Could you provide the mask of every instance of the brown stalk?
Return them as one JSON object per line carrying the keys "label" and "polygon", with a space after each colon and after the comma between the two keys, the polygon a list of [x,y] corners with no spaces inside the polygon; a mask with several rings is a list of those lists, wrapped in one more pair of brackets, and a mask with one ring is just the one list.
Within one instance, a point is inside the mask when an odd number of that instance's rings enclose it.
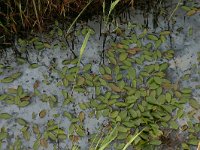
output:
{"label": "brown stalk", "polygon": [[34,10],[36,17],[38,23],[39,31],[43,31],[42,30],[39,18],[37,9],[36,5],[35,0],[32,0],[34,6]]}

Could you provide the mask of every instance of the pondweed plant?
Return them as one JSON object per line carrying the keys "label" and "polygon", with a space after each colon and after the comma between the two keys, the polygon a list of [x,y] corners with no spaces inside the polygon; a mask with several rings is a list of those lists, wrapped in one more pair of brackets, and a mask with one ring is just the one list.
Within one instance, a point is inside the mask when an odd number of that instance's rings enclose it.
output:
{"label": "pondweed plant", "polygon": [[[179,87],[178,82],[169,81],[168,74],[169,61],[174,58],[174,51],[170,49],[161,50],[161,45],[165,43],[171,31],[164,31],[154,34],[149,33],[146,29],[139,35],[132,33],[131,37],[125,38],[118,43],[113,43],[111,47],[107,50],[106,57],[107,63],[99,66],[99,72],[95,72],[91,73],[92,63],[80,65],[81,60],[91,34],[93,30],[89,29],[86,33],[84,40],[79,53],[79,58],[66,60],[62,61],[62,68],[52,68],[60,76],[57,86],[63,88],[62,92],[61,105],[73,107],[74,101],[76,101],[70,93],[72,91],[79,93],[88,93],[90,88],[95,89],[94,97],[90,97],[87,102],[76,102],[82,111],[78,113],[65,110],[59,114],[54,114],[47,124],[41,124],[45,127],[41,131],[37,124],[33,125],[22,118],[16,118],[15,114],[0,112],[0,119],[4,121],[9,121],[9,124],[13,119],[19,125],[23,127],[22,130],[23,135],[18,137],[14,143],[9,143],[9,149],[21,149],[26,148],[25,142],[30,140],[31,136],[37,137],[32,147],[36,150],[42,147],[48,148],[48,143],[65,143],[66,139],[71,141],[74,145],[71,149],[80,149],[76,144],[82,138],[88,136],[84,123],[87,112],[89,117],[98,119],[100,115],[106,118],[111,126],[109,134],[103,135],[98,138],[98,132],[93,140],[93,136],[89,137],[95,150],[102,150],[111,146],[118,150],[125,150],[128,146],[140,149],[154,149],[165,144],[167,138],[167,143],[172,142],[176,140],[175,148],[189,149],[190,145],[197,145],[199,140],[198,135],[200,131],[200,125],[193,120],[195,112],[199,109],[200,105],[192,96],[192,88],[183,87]],[[24,107],[31,107],[34,102],[30,103],[30,99],[37,95],[43,103],[49,104],[50,110],[57,107],[58,99],[53,95],[42,94],[37,89],[37,84],[34,84],[34,94],[25,93],[20,85],[17,89],[8,89],[8,92],[0,94],[0,101],[7,105],[14,105],[19,108]],[[24,74],[20,72],[16,72],[8,76],[1,78],[0,85],[8,84],[19,79]],[[0,141],[3,145],[6,140],[11,141],[12,135],[3,127],[0,133]],[[61,118],[57,124],[58,116],[67,118],[70,122],[70,127],[66,129],[60,126]],[[35,38],[32,42],[37,46],[38,50],[42,50],[49,45],[43,43]],[[183,119],[186,115],[190,120],[184,125],[177,124],[177,120]],[[39,114],[40,119],[44,118],[47,112],[43,109]],[[7,66],[0,65],[0,69],[11,71],[13,69]],[[192,110],[188,113],[184,111],[186,103]],[[189,136],[182,139],[178,135],[186,132]],[[20,41],[21,47],[26,46],[28,42]],[[32,63],[32,70],[40,66]],[[165,130],[170,130],[166,135]],[[171,133],[177,134],[170,137]],[[147,40],[147,44],[142,42]],[[33,132],[29,129],[32,128]]]}

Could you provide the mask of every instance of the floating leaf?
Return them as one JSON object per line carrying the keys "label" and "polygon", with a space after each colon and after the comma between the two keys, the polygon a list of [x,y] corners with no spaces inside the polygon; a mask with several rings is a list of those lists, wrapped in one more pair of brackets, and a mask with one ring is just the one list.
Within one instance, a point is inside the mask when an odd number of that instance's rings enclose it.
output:
{"label": "floating leaf", "polygon": [[38,68],[40,66],[36,63],[33,63],[32,65],[31,63],[29,67],[32,69]]}
{"label": "floating leaf", "polygon": [[168,122],[170,123],[170,128],[174,129],[178,129],[179,127],[178,123],[172,120],[173,121]]}
{"label": "floating leaf", "polygon": [[23,126],[26,126],[27,124],[27,123],[24,119],[20,118],[19,117],[16,121],[17,123]]}
{"label": "floating leaf", "polygon": [[12,118],[12,115],[11,115],[7,113],[1,113],[0,115],[0,119],[5,119],[6,120]]}
{"label": "floating leaf", "polygon": [[85,132],[79,125],[76,130],[76,132],[78,135],[83,137],[84,135],[85,137]]}
{"label": "floating leaf", "polygon": [[162,42],[161,40],[157,40],[155,43],[155,49],[159,48],[161,46]]}
{"label": "floating leaf", "polygon": [[197,100],[193,99],[190,99],[189,102],[190,106],[198,110],[200,108],[200,104]]}
{"label": "floating leaf", "polygon": [[59,134],[58,137],[58,139],[62,140],[66,140],[67,139],[67,135],[65,134]]}
{"label": "floating leaf", "polygon": [[166,93],[166,98],[167,102],[171,102],[172,97],[170,93]]}
{"label": "floating leaf", "polygon": [[27,130],[22,132],[23,134],[24,139],[27,141],[31,140],[30,139],[30,134]]}
{"label": "floating leaf", "polygon": [[56,135],[51,132],[46,133],[48,134],[48,136],[51,140],[56,141],[57,140]]}
{"label": "floating leaf", "polygon": [[117,64],[117,62],[115,58],[113,57],[108,57],[110,62],[115,65]]}
{"label": "floating leaf", "polygon": [[190,94],[192,91],[192,89],[190,88],[184,88],[180,91],[184,94]]}
{"label": "floating leaf", "polygon": [[158,84],[154,83],[153,83],[149,85],[149,89],[156,89],[160,86]]}
{"label": "floating leaf", "polygon": [[79,118],[80,122],[83,122],[84,118],[85,120],[85,115],[83,111],[82,110],[79,114]]}
{"label": "floating leaf", "polygon": [[108,74],[104,74],[103,77],[104,80],[112,80],[112,76]]}
{"label": "floating leaf", "polygon": [[198,139],[193,138],[191,139],[187,142],[187,143],[191,145],[198,145],[199,141]]}
{"label": "floating leaf", "polygon": [[45,138],[41,138],[43,139],[40,139],[40,145],[45,148],[48,148],[48,143],[46,139]]}
{"label": "floating leaf", "polygon": [[109,86],[112,90],[112,91],[117,92],[123,92],[124,90],[117,86],[113,83],[110,83]]}
{"label": "floating leaf", "polygon": [[77,85],[83,85],[85,82],[85,78],[80,76],[77,78]]}
{"label": "floating leaf", "polygon": [[20,107],[24,107],[30,104],[30,102],[28,101],[23,101],[19,103],[18,106]]}
{"label": "floating leaf", "polygon": [[105,69],[105,73],[110,74],[112,73],[111,69],[107,66],[105,66],[104,69]]}
{"label": "floating leaf", "polygon": [[186,11],[190,11],[192,9],[190,7],[186,6],[182,5],[184,6],[181,6],[182,9]]}
{"label": "floating leaf", "polygon": [[4,132],[0,132],[0,141],[7,138],[8,134],[9,133]]}
{"label": "floating leaf", "polygon": [[127,56],[128,58],[128,53],[121,53],[119,56],[119,60],[122,61],[126,60]]}
{"label": "floating leaf", "polygon": [[162,142],[159,140],[151,140],[149,143],[149,144],[154,145],[160,145]]}
{"label": "floating leaf", "polygon": [[4,94],[0,95],[0,101],[4,100],[9,96],[7,94]]}
{"label": "floating leaf", "polygon": [[0,80],[1,83],[10,83],[14,81],[14,79],[10,77],[6,77],[6,78]]}
{"label": "floating leaf", "polygon": [[92,64],[88,64],[83,67],[83,71],[86,72],[90,70],[92,66]]}
{"label": "floating leaf", "polygon": [[191,10],[190,9],[187,13],[187,16],[191,16],[196,14],[198,12],[194,9]]}
{"label": "floating leaf", "polygon": [[157,41],[158,39],[158,37],[152,34],[148,34],[150,35],[147,35],[147,38],[150,40]]}
{"label": "floating leaf", "polygon": [[132,109],[129,110],[129,111],[131,115],[132,118],[134,119],[138,117],[138,116],[137,112]]}
{"label": "floating leaf", "polygon": [[63,35],[63,31],[59,28],[58,29],[58,36],[62,36]]}
{"label": "floating leaf", "polygon": [[44,118],[46,115],[46,110],[44,108],[41,112],[40,110],[39,116],[40,118]]}
{"label": "floating leaf", "polygon": [[171,32],[167,30],[165,31],[160,32],[160,35],[165,35],[165,36],[170,34]]}

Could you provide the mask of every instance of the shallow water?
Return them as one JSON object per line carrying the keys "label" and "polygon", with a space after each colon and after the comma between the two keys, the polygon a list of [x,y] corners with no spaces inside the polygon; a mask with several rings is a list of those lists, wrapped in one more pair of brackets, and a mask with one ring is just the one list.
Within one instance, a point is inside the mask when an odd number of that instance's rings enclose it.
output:
{"label": "shallow water", "polygon": [[[60,77],[58,73],[63,67],[62,61],[68,59],[73,59],[73,55],[70,50],[74,46],[73,52],[78,56],[84,37],[80,35],[75,38],[73,46],[69,41],[70,47],[61,37],[53,38],[48,37],[48,34],[39,35],[43,41],[51,44],[41,51],[35,50],[35,46],[28,46],[27,54],[22,55],[28,57],[29,62],[21,65],[17,64],[16,59],[11,48],[6,50],[6,55],[1,58],[0,63],[1,63],[7,66],[12,66],[12,69],[4,69],[0,79],[2,79],[18,71],[23,73],[21,77],[11,83],[0,83],[0,92],[1,94],[6,92],[8,88],[12,88],[16,89],[18,85],[22,85],[23,89],[32,95],[35,91],[33,86],[37,80],[41,83],[39,85],[36,89],[42,94],[53,95],[57,98],[57,107],[51,107],[49,103],[41,101],[41,96],[31,96],[31,102],[28,106],[19,108],[19,106],[7,104],[1,101],[1,113],[7,113],[12,114],[12,118],[8,120],[0,120],[0,127],[6,127],[8,132],[11,136],[10,140],[4,140],[2,143],[2,149],[7,149],[6,147],[10,142],[12,143],[17,140],[18,135],[26,149],[31,149],[37,138],[37,136],[33,134],[32,128],[33,124],[38,124],[41,133],[44,133],[48,121],[52,119],[55,120],[55,123],[62,127],[67,135],[70,133],[68,129],[71,123],[67,117],[60,116],[56,117],[53,115],[58,114],[62,114],[65,110],[75,116],[79,116],[80,112],[84,112],[85,116],[83,124],[88,133],[91,134],[99,132],[99,127],[107,123],[107,119],[101,115],[99,119],[89,117],[90,110],[83,110],[79,108],[79,103],[87,102],[94,97],[95,89],[91,87],[87,89],[89,92],[82,93],[72,92],[70,88],[68,87],[59,86]],[[173,59],[169,61],[170,67],[169,66],[167,77],[173,82],[178,81],[180,88],[187,87],[191,88],[193,97],[200,103],[200,88],[196,88],[200,83],[200,70],[197,52],[200,52],[200,12],[192,16],[186,16],[185,11],[179,9],[173,18],[174,22],[170,21],[168,25],[166,18],[160,17],[158,21],[159,26],[155,29],[153,28],[152,17],[149,15],[148,34],[154,34],[164,30],[168,30],[172,33],[166,38],[166,42],[161,45],[160,50],[173,49],[175,53]],[[89,63],[92,63],[91,73],[98,74],[100,65],[103,61],[102,55],[104,36],[99,37],[100,32],[98,19],[90,21],[87,25],[94,29],[95,34],[90,37],[83,55],[81,63],[81,67]],[[132,10],[131,13],[131,17],[125,23],[117,22],[120,28],[125,30],[122,36],[116,36],[116,34],[112,34],[106,38],[105,52],[109,48],[115,38],[117,43],[127,37],[131,36],[133,32],[139,35],[144,31],[143,24],[143,16],[139,13]],[[17,118],[22,118],[28,122],[29,132],[31,133],[30,140],[25,140],[23,137],[21,132],[22,126],[15,122]],[[74,100],[73,102],[63,107],[63,98],[62,90],[65,90],[71,94]],[[83,150],[88,148],[88,136],[84,136],[79,140],[78,144]],[[66,149],[72,147],[72,143],[68,138],[64,142],[60,142],[59,147],[62,149]],[[199,123],[200,110],[195,110],[194,114],[193,123]],[[186,117],[177,120],[180,126],[188,123],[186,122],[191,119],[186,116]],[[47,149],[51,150],[54,146],[58,146],[56,142],[49,140]],[[38,115],[42,110],[46,110],[46,115],[43,119]],[[36,63],[40,66],[32,70],[29,63]],[[185,112],[194,111],[188,104],[185,108]],[[128,23],[137,25],[135,28],[129,29]],[[143,45],[147,44],[150,40],[142,40]],[[60,41],[64,41],[67,46],[63,47]],[[184,75],[188,74],[189,78],[184,80]],[[108,64],[108,60],[105,57],[105,64]],[[79,23],[77,29],[82,28]],[[20,46],[16,43],[16,47],[20,49]],[[133,48],[136,44],[132,44]],[[36,117],[32,117],[35,113]]]}

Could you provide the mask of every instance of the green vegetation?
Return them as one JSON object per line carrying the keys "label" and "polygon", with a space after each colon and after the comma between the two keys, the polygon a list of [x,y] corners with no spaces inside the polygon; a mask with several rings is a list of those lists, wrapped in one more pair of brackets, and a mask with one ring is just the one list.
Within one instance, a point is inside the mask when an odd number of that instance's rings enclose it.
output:
{"label": "green vegetation", "polygon": [[[38,116],[32,112],[32,121],[25,120],[20,114],[5,112],[0,112],[0,121],[8,123],[15,122],[17,126],[21,126],[20,135],[14,138],[10,131],[15,130],[8,127],[1,127],[0,134],[0,149],[7,144],[6,148],[10,150],[18,150],[23,149],[27,146],[23,142],[30,142],[32,137],[34,137],[34,144],[29,146],[35,150],[42,148],[47,149],[51,143],[54,145],[54,149],[58,149],[58,143],[71,143],[70,147],[66,144],[66,148],[76,150],[80,149],[78,142],[83,138],[88,138],[89,150],[101,150],[113,148],[117,150],[124,150],[128,148],[143,149],[151,149],[162,148],[167,145],[173,145],[173,148],[180,149],[189,149],[193,146],[197,146],[199,141],[200,124],[194,121],[195,112],[200,108],[199,102],[194,98],[190,87],[181,87],[178,81],[171,81],[168,71],[169,65],[169,61],[174,58],[174,49],[163,49],[162,45],[166,43],[168,36],[171,32],[167,30],[152,34],[146,28],[138,35],[132,31],[130,37],[125,37],[118,43],[113,43],[106,53],[106,63],[99,66],[98,72],[92,72],[93,63],[82,64],[81,61],[89,40],[95,32],[90,27],[85,27],[75,33],[83,35],[84,39],[78,57],[62,60],[62,64],[60,69],[56,64],[51,64],[49,69],[58,76],[56,86],[60,89],[61,97],[58,99],[57,95],[45,94],[38,89],[39,85],[49,85],[49,76],[44,74],[43,81],[36,81],[33,86],[34,91],[30,92],[22,88],[22,84],[12,88],[8,88],[2,93],[0,93],[0,103],[6,106],[15,106],[16,109],[29,109],[37,102],[45,103],[48,107],[38,112]],[[80,17],[90,6],[94,6],[93,1],[83,1],[84,4],[73,1],[68,4],[68,1],[59,2],[55,4],[51,1],[38,1],[32,0],[33,7],[27,12],[30,6],[26,5],[20,1],[11,1],[7,0],[5,4],[9,9],[8,13],[15,14],[17,17],[10,15],[8,20],[3,20],[0,24],[5,35],[15,32],[29,26],[33,29],[36,25],[39,30],[43,30],[43,19],[45,15],[54,13],[65,18],[68,12],[66,8],[75,5],[80,7],[67,31],[61,28],[59,22],[54,20],[54,26],[46,37],[50,39],[54,37],[61,39],[70,37],[70,33],[73,27]],[[18,38],[19,52],[23,53],[27,52],[29,46],[33,46],[39,52],[49,48],[56,49],[57,43],[53,45],[47,40],[31,36],[26,39]],[[6,85],[11,84],[19,79],[24,75],[23,72],[14,72],[7,76],[7,72],[11,72],[15,69],[13,67],[0,64],[0,81],[0,85]],[[108,123],[100,128],[98,132],[89,135],[86,126],[86,118],[98,119],[103,116]],[[102,2],[103,15],[106,31],[108,28],[112,12],[121,1],[117,0],[110,3],[108,8],[106,1]],[[193,15],[199,11],[199,8],[183,6],[181,8],[186,11],[187,16]],[[88,95],[88,99],[85,103],[75,99],[73,93]],[[66,109],[67,106],[72,107],[78,107],[81,111],[77,114]],[[33,63],[28,65],[30,69],[36,69],[42,67],[42,64]],[[23,65],[27,63],[23,57],[17,57],[16,60],[19,65]],[[63,118],[70,122],[69,128],[62,125]],[[186,118],[186,123],[180,127],[179,121]],[[38,118],[43,121],[42,125],[34,123]],[[180,4],[180,2],[171,14],[170,19],[178,8]],[[21,27],[16,27],[19,23],[15,18],[20,18]],[[47,112],[59,109],[60,111],[53,114]],[[186,106],[190,108],[190,112],[185,111]],[[51,117],[44,121],[44,120],[47,114]],[[133,29],[139,26],[130,24]],[[186,75],[183,78],[187,80],[190,76]],[[66,48],[65,43],[61,46]],[[128,4],[134,1],[127,1]],[[181,137],[183,133],[186,137]],[[198,61],[200,57],[198,52]],[[193,32],[190,30],[189,35]],[[15,5],[16,9],[12,9]]]}
{"label": "green vegetation", "polygon": [[[178,82],[174,81],[173,84],[168,78],[168,63],[174,56],[174,51],[171,49],[163,50],[159,50],[166,41],[170,31],[161,31],[160,33],[152,34],[145,29],[139,36],[132,32],[132,37],[126,37],[119,43],[113,43],[106,53],[106,64],[99,66],[99,73],[91,73],[92,63],[82,65],[80,62],[89,38],[93,31],[90,29],[84,29],[82,33],[85,39],[80,50],[79,58],[62,60],[62,68],[57,68],[57,66],[52,64],[54,72],[60,77],[56,85],[63,90],[61,92],[63,97],[60,103],[55,95],[51,95],[43,94],[37,89],[39,82],[34,83],[34,93],[27,92],[19,85],[17,89],[8,89],[7,92],[1,94],[0,98],[1,102],[7,105],[15,105],[18,107],[32,107],[32,97],[39,97],[40,101],[49,104],[51,109],[58,108],[62,110],[63,114],[54,114],[45,126],[44,132],[41,132],[37,124],[33,124],[25,120],[19,116],[17,118],[11,114],[2,112],[0,115],[0,119],[10,121],[15,117],[17,123],[22,126],[23,138],[28,142],[33,135],[38,137],[33,146],[34,150],[40,147],[48,147],[48,143],[65,142],[68,138],[73,144],[72,149],[79,149],[77,143],[80,138],[87,137],[84,121],[86,116],[97,119],[102,116],[108,119],[108,125],[102,128],[102,132],[90,135],[90,150],[95,149],[102,150],[106,148],[110,149],[110,145],[119,150],[129,147],[133,147],[141,149],[154,149],[165,144],[167,142],[172,142],[175,140],[172,138],[175,133],[178,137],[180,131],[188,134],[189,139],[185,138],[175,144],[175,147],[189,148],[190,145],[197,145],[200,128],[199,124],[192,123],[191,119],[194,113],[184,111],[187,103],[194,111],[199,109],[200,105],[192,96],[192,88],[183,87],[179,87]],[[88,93],[91,88],[95,89],[95,98],[91,98],[86,102],[80,102],[74,99],[72,92],[81,93]],[[1,84],[8,84],[21,77],[23,73],[18,72],[1,79]],[[64,106],[77,105],[82,111],[78,114],[74,114],[66,110]],[[22,137],[9,146],[10,149],[18,144],[20,148],[23,148]],[[71,123],[68,129],[62,126],[62,118],[67,118]],[[10,134],[2,127],[2,140],[10,138]],[[177,121],[187,116],[188,118],[187,124],[180,126]],[[43,109],[38,113],[41,119],[47,115],[48,110]],[[13,68],[1,65],[2,73]],[[30,69],[35,69],[41,66],[32,63]],[[46,81],[45,79],[42,84],[48,84],[48,76]],[[38,38],[30,41],[39,42]],[[144,46],[143,41],[149,41]],[[132,43],[137,45],[131,48]],[[23,48],[24,44],[21,44],[21,48]],[[55,122],[55,118],[60,118]],[[19,43],[25,43],[23,40]],[[32,128],[33,132],[29,129]],[[32,43],[28,41],[26,43]]]}

